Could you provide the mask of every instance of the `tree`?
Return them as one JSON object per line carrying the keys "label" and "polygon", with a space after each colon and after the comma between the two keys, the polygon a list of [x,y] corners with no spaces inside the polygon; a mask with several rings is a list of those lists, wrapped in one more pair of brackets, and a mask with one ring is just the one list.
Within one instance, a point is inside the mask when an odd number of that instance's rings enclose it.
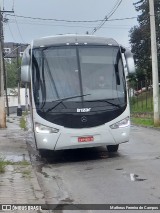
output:
{"label": "tree", "polygon": [[[11,64],[7,63],[5,63],[6,71],[7,84],[7,88],[13,88],[18,86],[19,72],[19,68],[17,68],[17,61],[15,60],[13,60]],[[20,62],[19,63],[20,65]]]}
{"label": "tree", "polygon": [[[150,80],[152,79],[151,58],[151,50],[150,29],[150,25],[149,8],[149,4],[148,0],[141,0],[134,4],[137,11],[141,13],[138,15],[138,19],[139,25],[132,28],[131,27],[130,34],[130,38],[131,48],[135,58],[136,68],[137,66],[137,72],[141,72],[141,79],[143,75],[143,80]],[[155,2],[155,9],[156,21],[157,41],[158,55],[159,73],[160,71],[160,25],[159,27],[160,19],[160,1],[158,0],[154,0]]]}

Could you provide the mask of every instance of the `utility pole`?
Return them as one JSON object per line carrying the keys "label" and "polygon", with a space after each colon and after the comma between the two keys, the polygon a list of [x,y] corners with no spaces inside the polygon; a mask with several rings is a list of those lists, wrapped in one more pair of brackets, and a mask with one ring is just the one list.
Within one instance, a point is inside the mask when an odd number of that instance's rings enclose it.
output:
{"label": "utility pole", "polygon": [[25,110],[27,114],[28,112],[28,87],[26,82],[25,84]]}
{"label": "utility pole", "polygon": [[154,124],[155,126],[159,126],[160,124],[160,107],[159,90],[159,85],[158,68],[157,50],[156,33],[155,19],[154,4],[154,0],[149,0],[150,19],[150,23],[151,39],[151,47],[152,65],[152,71],[153,89],[153,98],[154,116]]}
{"label": "utility pole", "polygon": [[18,105],[17,112],[17,116],[22,116],[22,114],[21,101],[20,96],[20,83],[21,85],[20,78],[20,71],[21,73],[19,66],[19,47],[18,49],[19,46],[17,42],[16,47],[17,45],[16,52],[17,63],[18,75]]}
{"label": "utility pole", "polygon": [[5,72],[4,68],[3,51],[3,45],[4,41],[3,32],[3,13],[7,12],[8,13],[12,13],[15,11],[7,11],[1,10],[2,6],[2,1],[0,1],[0,128],[6,128],[6,114],[5,109],[4,92],[4,72]]}
{"label": "utility pole", "polygon": [[9,116],[9,106],[8,99],[7,86],[7,77],[5,65],[4,56],[3,59],[3,63],[4,77],[4,83],[5,87],[4,85],[6,99],[6,106],[7,110],[6,108],[7,113],[7,116]]}
{"label": "utility pole", "polygon": [[6,114],[5,109],[4,92],[4,73],[3,56],[3,44],[2,46],[3,42],[3,18],[1,10],[1,4],[0,6],[0,128],[6,128]]}

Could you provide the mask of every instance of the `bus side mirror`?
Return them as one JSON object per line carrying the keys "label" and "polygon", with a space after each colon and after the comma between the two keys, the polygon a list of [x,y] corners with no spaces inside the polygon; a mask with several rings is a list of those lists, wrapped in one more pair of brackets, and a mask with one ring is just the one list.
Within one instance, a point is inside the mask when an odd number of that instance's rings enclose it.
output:
{"label": "bus side mirror", "polygon": [[21,68],[21,81],[25,83],[30,83],[31,79],[30,78],[30,71],[29,67],[30,69],[29,65],[22,65]]}
{"label": "bus side mirror", "polygon": [[30,75],[30,46],[28,46],[24,52],[23,54],[21,68],[21,81],[25,83],[30,83],[31,80]]}
{"label": "bus side mirror", "polygon": [[135,73],[135,65],[133,56],[132,52],[128,49],[127,48],[125,52],[124,53],[124,57],[125,55],[127,69],[129,74],[134,73]]}

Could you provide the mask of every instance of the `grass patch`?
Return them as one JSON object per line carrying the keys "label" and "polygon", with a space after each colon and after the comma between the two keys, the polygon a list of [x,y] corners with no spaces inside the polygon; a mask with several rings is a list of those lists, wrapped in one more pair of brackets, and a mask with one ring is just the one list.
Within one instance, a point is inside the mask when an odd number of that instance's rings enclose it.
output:
{"label": "grass patch", "polygon": [[22,112],[23,116],[27,116],[29,113],[25,111]]}
{"label": "grass patch", "polygon": [[0,173],[4,173],[5,171],[5,167],[9,165],[13,165],[26,166],[30,165],[31,164],[27,161],[26,160],[15,162],[7,160],[6,161],[4,157],[0,157]]}
{"label": "grass patch", "polygon": [[30,165],[30,162],[29,162],[25,160],[21,160],[23,161],[13,162],[12,166],[13,165],[27,166]]}
{"label": "grass patch", "polygon": [[26,121],[25,116],[22,116],[20,119],[20,125],[21,129],[27,130]]}
{"label": "grass patch", "polygon": [[6,165],[14,165],[27,166],[31,164],[27,161],[26,160],[14,162],[12,161],[7,161],[9,160],[5,161],[4,161]]}
{"label": "grass patch", "polygon": [[0,157],[0,173],[4,173],[5,172],[6,162],[5,164],[5,159],[2,157]]}
{"label": "grass patch", "polygon": [[132,123],[138,125],[146,126],[150,127],[154,127],[154,120],[150,118],[138,118],[132,117],[131,120]]}

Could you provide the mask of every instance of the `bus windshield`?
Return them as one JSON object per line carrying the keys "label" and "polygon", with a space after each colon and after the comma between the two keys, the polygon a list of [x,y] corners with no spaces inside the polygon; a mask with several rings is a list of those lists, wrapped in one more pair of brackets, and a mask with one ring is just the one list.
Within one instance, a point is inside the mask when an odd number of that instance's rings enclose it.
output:
{"label": "bus windshield", "polygon": [[[124,104],[126,99],[126,90],[125,83],[124,70],[121,56],[120,52],[119,47],[109,46],[89,46],[65,46],[55,47],[37,48],[33,50],[32,61],[32,75],[33,89],[34,97],[36,105],[42,106],[47,102],[52,102],[63,99],[67,102],[96,101],[117,99],[119,102],[119,104]],[[73,99],[67,97],[71,97],[78,96]]]}

